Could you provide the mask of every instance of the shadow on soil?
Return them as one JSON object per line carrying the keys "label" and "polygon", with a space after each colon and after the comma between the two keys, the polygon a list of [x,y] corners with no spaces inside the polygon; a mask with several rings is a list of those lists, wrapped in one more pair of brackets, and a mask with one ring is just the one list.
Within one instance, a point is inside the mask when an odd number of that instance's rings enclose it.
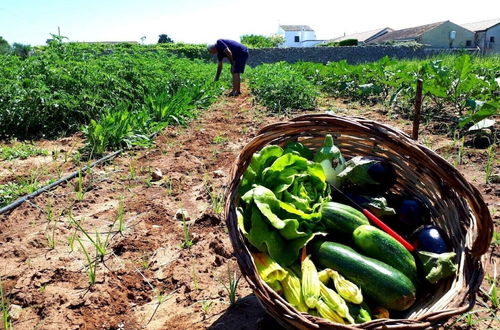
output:
{"label": "shadow on soil", "polygon": [[266,329],[281,330],[286,330],[278,324],[272,317],[268,315],[260,304],[255,295],[252,294],[238,300],[235,304],[226,310],[208,329],[211,330],[232,330],[255,329],[262,330]]}

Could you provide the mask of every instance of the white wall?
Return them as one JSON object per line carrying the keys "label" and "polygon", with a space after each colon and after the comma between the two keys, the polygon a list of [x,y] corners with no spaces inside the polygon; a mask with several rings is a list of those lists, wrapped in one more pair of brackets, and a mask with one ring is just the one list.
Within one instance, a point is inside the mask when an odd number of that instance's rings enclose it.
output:
{"label": "white wall", "polygon": [[[284,31],[281,27],[279,30],[279,34],[284,36],[285,40],[284,45],[286,47],[308,47],[313,46],[308,43],[303,44],[302,42],[306,40],[316,40],[316,36],[314,31]],[[299,41],[297,43],[295,40],[296,35],[297,36],[299,37]]]}
{"label": "white wall", "polygon": [[[499,53],[500,51],[500,25],[498,25],[491,28],[486,31],[486,37],[484,41],[484,44],[478,46],[482,47],[480,48],[485,47],[485,51],[486,53],[490,53],[494,52]],[[491,37],[495,38],[494,39],[494,42],[490,42]]]}

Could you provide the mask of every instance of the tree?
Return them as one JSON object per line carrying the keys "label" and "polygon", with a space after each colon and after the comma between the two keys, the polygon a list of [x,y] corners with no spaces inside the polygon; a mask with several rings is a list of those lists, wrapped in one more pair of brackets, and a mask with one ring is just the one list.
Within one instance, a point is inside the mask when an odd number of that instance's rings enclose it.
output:
{"label": "tree", "polygon": [[12,53],[23,58],[23,59],[28,57],[32,49],[33,48],[29,45],[22,44],[18,43],[14,43],[12,46]]}
{"label": "tree", "polygon": [[8,42],[0,36],[0,54],[9,54],[11,52],[11,48]]}
{"label": "tree", "polygon": [[244,35],[240,37],[240,42],[250,48],[271,48],[279,46],[280,44],[284,42],[284,38],[279,35],[275,35],[268,37],[261,35],[256,35],[250,34],[252,35]]}
{"label": "tree", "polygon": [[159,37],[158,43],[173,43],[174,41],[166,34],[160,34]]}

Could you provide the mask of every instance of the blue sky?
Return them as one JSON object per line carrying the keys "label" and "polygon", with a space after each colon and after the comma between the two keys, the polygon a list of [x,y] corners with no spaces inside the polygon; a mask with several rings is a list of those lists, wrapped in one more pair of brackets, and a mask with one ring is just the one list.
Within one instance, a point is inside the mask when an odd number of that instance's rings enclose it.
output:
{"label": "blue sky", "polygon": [[453,1],[449,0],[419,0],[415,1],[391,0],[340,0],[290,0],[286,1],[254,0],[162,0],[85,0],[0,0],[0,35],[10,43],[16,42],[34,45],[44,44],[50,33],[57,33],[59,26],[62,34],[72,41],[139,41],[142,36],[146,36],[145,43],[156,43],[160,34],[165,33],[176,41],[203,43],[213,42],[219,38],[229,38],[238,40],[241,35],[250,33],[268,35],[275,33],[279,24],[303,24],[311,26],[319,39],[328,39],[352,33],[365,31],[387,26],[396,29],[411,27],[446,20],[460,24],[496,18],[500,18],[500,0]]}

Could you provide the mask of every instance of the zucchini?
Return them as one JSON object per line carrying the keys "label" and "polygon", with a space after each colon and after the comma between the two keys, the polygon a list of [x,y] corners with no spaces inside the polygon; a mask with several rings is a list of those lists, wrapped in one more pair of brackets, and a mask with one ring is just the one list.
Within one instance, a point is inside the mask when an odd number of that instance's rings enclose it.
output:
{"label": "zucchini", "polygon": [[363,295],[371,299],[381,306],[398,311],[402,311],[407,309],[416,301],[415,288],[411,280],[398,270],[378,260],[364,256],[355,251],[349,247],[339,243],[324,241],[315,241],[312,245],[312,254],[317,263],[325,268],[330,268],[336,270],[346,278],[358,285],[362,289]]}
{"label": "zucchini", "polygon": [[328,202],[323,204],[320,211],[321,213],[321,220],[327,229],[333,233],[339,232],[348,236],[351,237],[354,230],[360,226],[369,224],[369,222],[365,215],[353,207],[343,204],[335,202]]}
{"label": "zucchini", "polygon": [[415,260],[411,253],[400,243],[390,235],[379,229],[370,225],[362,225],[353,231],[353,240],[355,245],[363,254],[381,261],[397,269],[407,276],[415,285],[417,282],[417,269]]}

